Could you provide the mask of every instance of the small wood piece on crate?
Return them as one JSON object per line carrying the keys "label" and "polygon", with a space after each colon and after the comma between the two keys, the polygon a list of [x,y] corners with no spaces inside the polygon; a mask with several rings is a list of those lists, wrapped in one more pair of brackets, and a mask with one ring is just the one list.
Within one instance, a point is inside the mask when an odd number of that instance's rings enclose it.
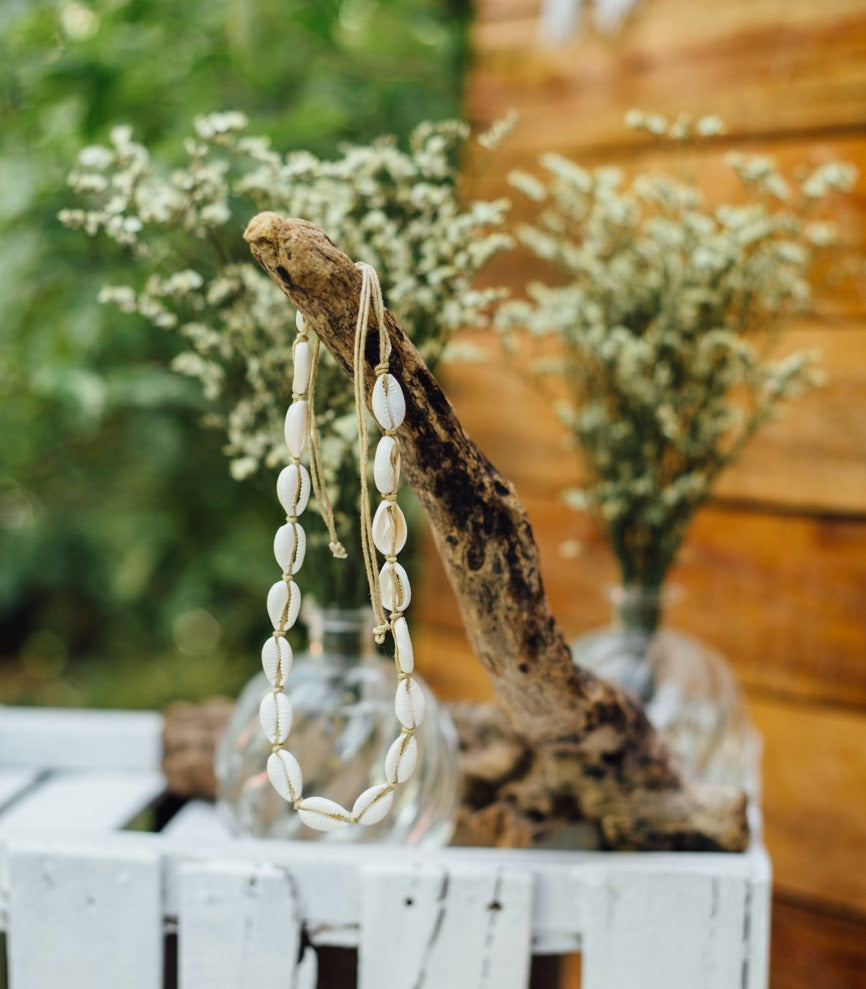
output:
{"label": "small wood piece on crate", "polygon": [[[453,718],[458,733],[460,749],[458,771],[464,784],[452,844],[511,848],[528,847],[556,831],[569,820],[551,807],[544,788],[531,782],[535,765],[530,747],[503,723],[502,715],[495,706],[464,702],[446,705]],[[164,753],[162,767],[169,792],[176,797],[214,800],[217,793],[213,767],[216,745],[232,714],[233,703],[223,698],[213,698],[200,704],[180,703],[170,705],[163,713],[163,733]],[[537,796],[540,792],[545,798],[542,814]]]}
{"label": "small wood piece on crate", "polygon": [[167,707],[163,713],[163,749],[162,768],[168,791],[178,797],[213,799],[217,790],[214,772],[214,757],[217,743],[228,723],[235,705],[230,699],[216,697],[199,704],[177,702]]}

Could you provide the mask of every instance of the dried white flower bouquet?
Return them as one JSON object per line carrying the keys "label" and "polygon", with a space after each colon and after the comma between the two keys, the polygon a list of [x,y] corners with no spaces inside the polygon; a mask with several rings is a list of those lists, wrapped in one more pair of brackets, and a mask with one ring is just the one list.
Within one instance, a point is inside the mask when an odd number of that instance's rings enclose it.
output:
{"label": "dried white flower bouquet", "polygon": [[[562,272],[559,283],[528,285],[528,298],[503,304],[496,320],[510,346],[519,347],[523,329],[538,337],[553,335],[562,342],[561,359],[539,362],[539,370],[563,376],[570,399],[559,411],[584,459],[584,488],[566,493],[571,505],[592,510],[611,544],[625,586],[659,588],[678,552],[695,511],[705,501],[718,474],[736,459],[756,430],[777,412],[780,404],[816,381],[815,354],[801,351],[776,360],[771,353],[783,318],[811,301],[810,268],[815,249],[833,244],[835,228],[820,219],[820,206],[832,192],[851,190],[856,170],[841,163],[822,164],[791,183],[783,177],[772,159],[731,153],[726,161],[739,178],[742,194],[733,202],[707,203],[695,180],[643,173],[628,179],[618,167],[584,168],[556,154],[542,156],[545,177],[513,172],[511,183],[539,205],[537,222],[518,231],[523,243]],[[626,122],[681,146],[723,131],[718,118],[666,120],[632,111]]]}
{"label": "dried white flower bouquet", "polygon": [[[406,152],[386,137],[368,146],[348,146],[335,160],[322,160],[307,152],[277,153],[263,137],[249,135],[244,115],[231,111],[195,119],[193,136],[186,142],[187,163],[173,171],[154,161],[125,125],[112,130],[110,145],[84,148],[70,177],[71,187],[89,202],[89,207],[64,210],[61,220],[92,235],[103,233],[133,254],[140,277],[138,284],[105,287],[100,298],[182,336],[189,345],[174,361],[175,369],[200,381],[210,409],[209,424],[225,429],[232,474],[239,479],[286,461],[282,421],[290,391],[293,316],[284,297],[250,258],[240,235],[251,215],[264,209],[308,219],[322,227],[349,255],[372,265],[379,273],[387,303],[431,366],[442,357],[458,327],[486,324],[497,290],[475,290],[474,278],[492,255],[512,243],[501,230],[508,206],[507,201],[460,203],[458,154],[469,132],[461,122],[423,123],[413,132]],[[350,384],[331,362],[323,358],[317,389],[326,481],[335,498],[340,539],[352,546],[357,485],[354,452],[356,432]],[[363,602],[363,567],[340,567],[342,587],[319,593],[347,604]],[[324,532],[310,541],[313,553],[327,542]]]}

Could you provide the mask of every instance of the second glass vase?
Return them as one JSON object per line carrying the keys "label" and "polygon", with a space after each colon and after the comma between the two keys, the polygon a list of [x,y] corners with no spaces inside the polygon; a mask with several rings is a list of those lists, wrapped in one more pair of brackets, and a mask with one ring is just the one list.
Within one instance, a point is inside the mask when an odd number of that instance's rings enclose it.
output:
{"label": "second glass vase", "polygon": [[754,794],[758,788],[758,739],[750,721],[742,694],[724,657],[692,637],[664,626],[662,621],[663,607],[672,595],[666,588],[616,587],[609,592],[614,615],[611,625],[581,637],[571,645],[574,662],[632,692],[641,700],[650,721],[660,731],[686,766],[701,780],[739,786]]}

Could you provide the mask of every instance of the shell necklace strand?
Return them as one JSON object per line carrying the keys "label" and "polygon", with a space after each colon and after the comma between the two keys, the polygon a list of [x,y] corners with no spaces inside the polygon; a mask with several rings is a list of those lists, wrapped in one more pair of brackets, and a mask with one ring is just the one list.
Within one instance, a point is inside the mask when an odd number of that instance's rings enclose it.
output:
{"label": "shell necklace strand", "polygon": [[[388,631],[392,635],[397,676],[395,711],[401,730],[385,757],[385,781],[362,791],[350,810],[331,799],[319,796],[304,797],[302,768],[286,746],[292,723],[292,705],[284,689],[294,656],[284,633],[296,623],[302,596],[295,578],[303,563],[306,546],[305,532],[297,519],[307,507],[311,486],[310,472],[300,461],[309,441],[312,484],[331,536],[330,548],[335,556],[346,556],[336,537],[318,460],[318,443],[313,406],[313,391],[319,346],[318,339],[311,345],[302,314],[296,316],[298,333],[294,344],[292,399],[285,419],[285,437],[291,459],[277,479],[277,496],[286,513],[286,521],[275,534],[274,554],[284,573],[268,592],[267,609],[274,630],[262,648],[262,666],[272,688],[263,698],[260,707],[261,726],[273,749],[267,761],[267,775],[276,792],[294,808],[305,825],[324,832],[351,824],[371,825],[384,819],[391,807],[395,788],[413,775],[418,759],[416,732],[424,717],[424,694],[412,676],[414,668],[413,649],[404,612],[412,596],[407,574],[396,558],[408,538],[406,520],[396,501],[400,474],[400,454],[396,434],[405,417],[405,399],[397,379],[389,373],[390,344],[378,278],[373,267],[358,262],[362,280],[354,345],[354,391],[359,430],[362,546],[376,624],[373,631],[376,642],[383,642]],[[368,456],[367,419],[364,391],[365,345],[371,310],[375,313],[379,337],[379,356],[371,399],[374,417],[382,432],[374,457],[374,482],[382,499],[372,519],[366,476]],[[377,573],[376,549],[386,561]]]}

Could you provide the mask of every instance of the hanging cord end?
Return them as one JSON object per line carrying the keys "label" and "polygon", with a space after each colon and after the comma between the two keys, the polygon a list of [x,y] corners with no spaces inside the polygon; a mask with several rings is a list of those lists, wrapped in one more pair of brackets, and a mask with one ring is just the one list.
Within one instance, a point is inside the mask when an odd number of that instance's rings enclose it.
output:
{"label": "hanging cord end", "polygon": [[385,638],[388,631],[390,631],[390,624],[386,623],[381,623],[374,626],[373,631],[374,640],[376,644],[381,645],[385,642]]}
{"label": "hanging cord end", "polygon": [[333,557],[337,559],[347,559],[347,552],[342,544],[339,540],[332,540],[328,545]]}

